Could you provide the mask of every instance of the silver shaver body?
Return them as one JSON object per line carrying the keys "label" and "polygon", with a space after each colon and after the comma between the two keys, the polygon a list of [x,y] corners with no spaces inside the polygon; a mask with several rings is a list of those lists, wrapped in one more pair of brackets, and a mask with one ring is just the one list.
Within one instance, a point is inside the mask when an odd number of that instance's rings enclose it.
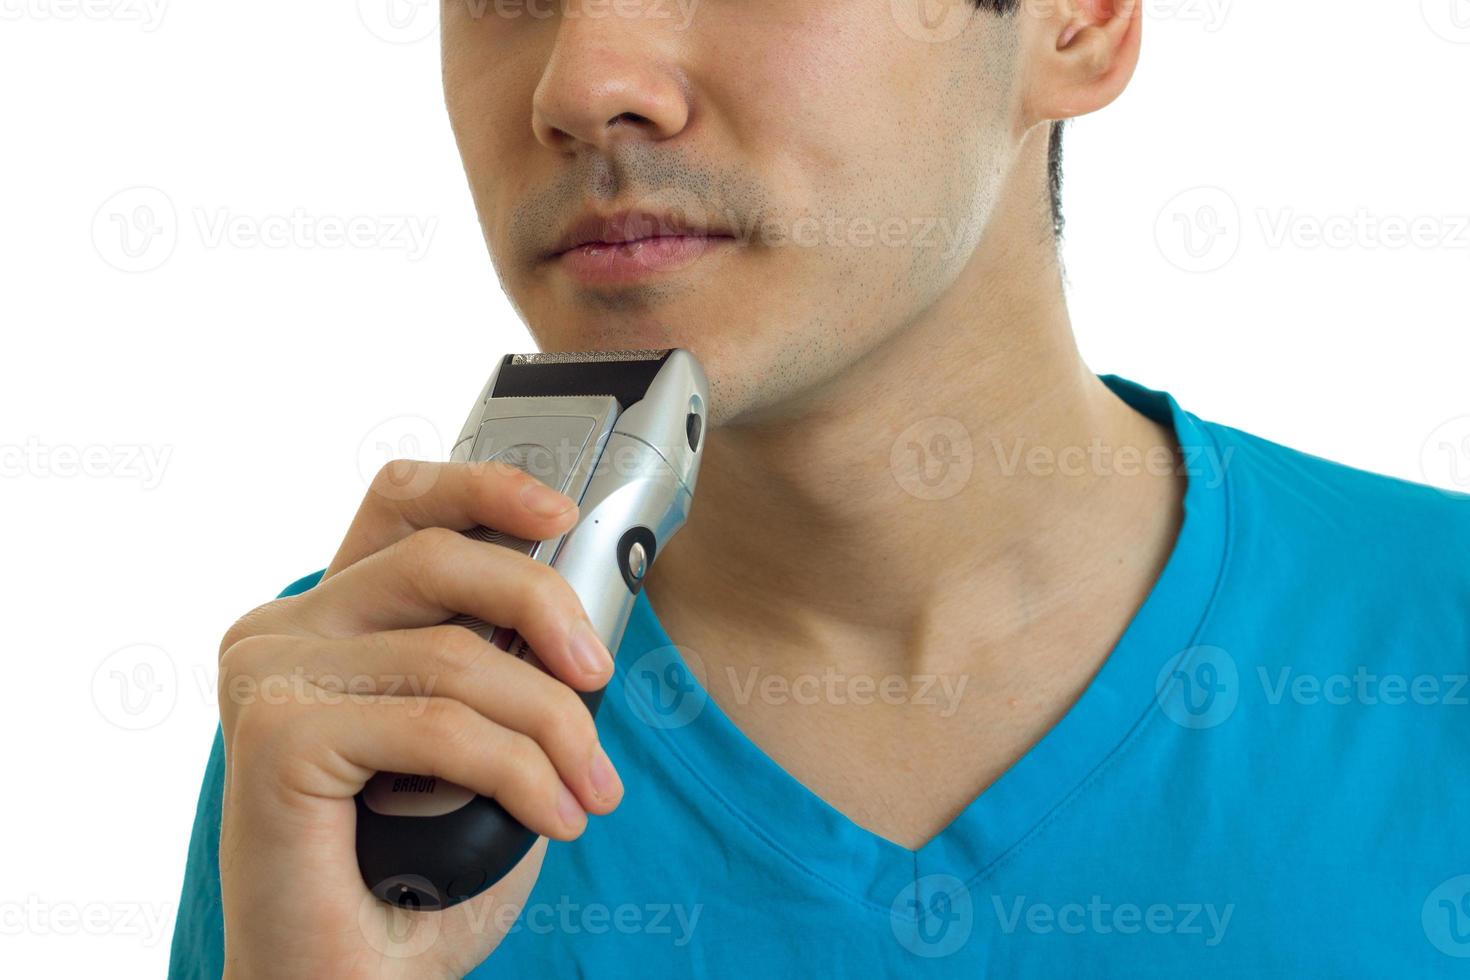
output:
{"label": "silver shaver body", "polygon": [[[503,460],[579,502],[578,524],[559,538],[529,541],[481,526],[464,532],[471,537],[513,548],[556,569],[573,587],[604,644],[616,653],[645,576],[659,552],[688,517],[703,449],[708,400],[707,380],[695,356],[681,349],[505,355],[472,408],[450,456],[453,461]],[[493,800],[445,780],[415,774],[377,773],[357,796],[357,854],[364,880],[377,897],[408,908],[444,908],[473,896],[504,877],[538,838]],[[534,652],[513,629],[458,615],[449,621],[464,625],[512,655],[535,662]],[[600,692],[579,692],[594,715],[602,699]]]}

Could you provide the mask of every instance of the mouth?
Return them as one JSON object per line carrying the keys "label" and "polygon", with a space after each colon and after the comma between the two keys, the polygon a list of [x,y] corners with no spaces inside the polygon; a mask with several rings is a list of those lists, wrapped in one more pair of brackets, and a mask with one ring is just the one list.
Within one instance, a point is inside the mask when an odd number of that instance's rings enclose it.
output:
{"label": "mouth", "polygon": [[583,285],[622,285],[684,269],[712,252],[726,250],[737,242],[736,236],[720,228],[700,225],[670,215],[638,211],[623,211],[606,217],[588,214],[573,224],[545,259]]}

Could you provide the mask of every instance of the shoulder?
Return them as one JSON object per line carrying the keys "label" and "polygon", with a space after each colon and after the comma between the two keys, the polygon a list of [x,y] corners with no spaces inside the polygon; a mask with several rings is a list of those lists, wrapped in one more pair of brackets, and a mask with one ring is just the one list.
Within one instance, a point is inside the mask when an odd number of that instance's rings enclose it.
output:
{"label": "shoulder", "polygon": [[1220,473],[1228,497],[1232,566],[1258,576],[1257,582],[1301,592],[1332,588],[1369,605],[1395,606],[1404,611],[1434,607],[1461,621],[1470,621],[1470,496],[1413,481],[1371,472],[1295,449],[1221,423],[1201,422],[1218,455],[1202,471]]}

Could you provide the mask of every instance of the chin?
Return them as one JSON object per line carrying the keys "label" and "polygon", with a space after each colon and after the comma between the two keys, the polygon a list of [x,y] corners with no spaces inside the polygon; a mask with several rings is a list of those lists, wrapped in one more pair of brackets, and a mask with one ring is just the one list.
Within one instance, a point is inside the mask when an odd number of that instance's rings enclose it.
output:
{"label": "chin", "polygon": [[[771,404],[780,380],[791,381],[789,372],[769,363],[770,355],[758,329],[733,330],[729,311],[702,311],[653,317],[620,315],[590,316],[586,314],[552,315],[533,321],[531,332],[540,351],[602,351],[679,348],[692,352],[702,365],[710,384],[709,424],[713,427],[765,418],[767,412],[780,406]],[[554,329],[535,329],[536,321],[554,325]]]}

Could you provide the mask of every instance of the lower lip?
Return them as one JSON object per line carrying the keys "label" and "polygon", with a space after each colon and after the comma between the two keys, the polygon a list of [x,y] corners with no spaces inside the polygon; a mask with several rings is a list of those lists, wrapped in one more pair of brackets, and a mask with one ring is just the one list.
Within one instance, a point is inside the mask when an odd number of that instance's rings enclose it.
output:
{"label": "lower lip", "polygon": [[730,236],[695,236],[691,235],[648,238],[632,242],[587,244],[570,249],[555,256],[554,261],[572,277],[585,285],[606,285],[635,283],[651,277],[688,267],[708,252],[734,242]]}

